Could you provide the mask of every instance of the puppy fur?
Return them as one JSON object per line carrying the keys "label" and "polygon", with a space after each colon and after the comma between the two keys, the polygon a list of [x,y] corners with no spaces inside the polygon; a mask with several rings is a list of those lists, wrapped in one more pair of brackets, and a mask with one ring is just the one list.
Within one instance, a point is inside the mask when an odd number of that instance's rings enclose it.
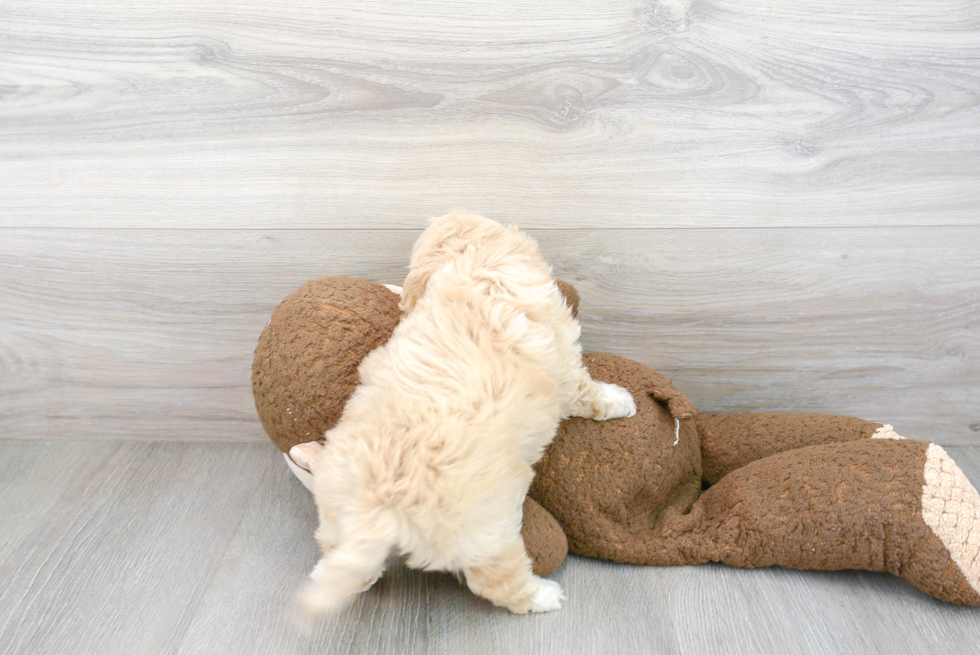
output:
{"label": "puppy fur", "polygon": [[313,461],[314,495],[321,523],[315,535],[323,554],[299,600],[306,618],[336,611],[378,579],[391,552],[406,554],[408,567],[459,572],[473,592],[515,613],[558,610],[564,597],[559,584],[534,576],[521,538],[522,504],[533,477],[533,467],[553,438],[561,417],[580,416],[600,420],[634,415],[634,398],[622,387],[593,381],[582,364],[579,329],[533,239],[517,230],[478,216],[453,214],[433,220],[414,246],[400,305],[404,315],[389,341],[366,357],[359,368],[360,384]]}

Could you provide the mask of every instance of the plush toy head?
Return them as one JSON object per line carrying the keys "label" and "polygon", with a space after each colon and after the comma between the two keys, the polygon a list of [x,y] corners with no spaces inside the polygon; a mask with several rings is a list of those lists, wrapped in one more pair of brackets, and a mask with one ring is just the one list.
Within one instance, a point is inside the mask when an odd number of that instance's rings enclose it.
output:
{"label": "plush toy head", "polygon": [[400,319],[398,307],[399,296],[381,285],[350,277],[325,277],[307,282],[285,298],[273,314],[261,335],[255,351],[252,373],[253,394],[258,414],[267,434],[280,450],[287,453],[295,445],[320,439],[339,420],[345,404],[358,383],[357,369],[362,359],[372,350],[386,342]]}

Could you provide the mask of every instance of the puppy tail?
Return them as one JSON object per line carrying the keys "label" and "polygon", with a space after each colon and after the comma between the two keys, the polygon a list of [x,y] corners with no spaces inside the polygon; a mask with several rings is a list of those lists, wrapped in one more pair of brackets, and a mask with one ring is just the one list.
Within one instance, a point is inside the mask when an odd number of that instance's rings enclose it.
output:
{"label": "puppy tail", "polygon": [[394,530],[387,524],[379,519],[377,524],[364,523],[348,531],[347,536],[329,550],[318,562],[299,596],[296,611],[296,622],[302,627],[309,627],[320,616],[338,613],[352,600],[355,594],[371,586],[383,572],[386,559],[395,545]]}

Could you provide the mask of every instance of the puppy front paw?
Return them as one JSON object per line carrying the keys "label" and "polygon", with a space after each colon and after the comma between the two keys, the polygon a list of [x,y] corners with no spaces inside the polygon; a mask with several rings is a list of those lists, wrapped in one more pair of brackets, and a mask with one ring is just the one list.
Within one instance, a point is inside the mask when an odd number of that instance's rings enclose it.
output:
{"label": "puppy front paw", "polygon": [[635,401],[631,393],[626,389],[618,385],[601,382],[595,382],[602,389],[596,403],[593,418],[600,421],[604,420],[634,416],[637,410]]}

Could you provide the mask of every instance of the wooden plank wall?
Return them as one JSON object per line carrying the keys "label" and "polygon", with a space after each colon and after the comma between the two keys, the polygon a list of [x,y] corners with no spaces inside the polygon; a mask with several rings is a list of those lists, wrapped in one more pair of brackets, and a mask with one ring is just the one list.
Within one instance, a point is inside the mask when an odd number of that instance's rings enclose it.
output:
{"label": "wooden plank wall", "polygon": [[594,0],[575,4],[553,0],[374,2],[198,2],[115,0],[89,4],[52,0],[0,4],[0,437],[264,440],[252,406],[248,379],[253,344],[275,304],[301,281],[322,275],[348,274],[396,284],[403,277],[410,245],[428,217],[464,208],[531,229],[560,275],[580,288],[585,346],[633,357],[663,372],[707,411],[800,410],[845,413],[892,422],[901,434],[948,444],[980,444],[980,5],[970,0],[829,3],[824,0]]}

